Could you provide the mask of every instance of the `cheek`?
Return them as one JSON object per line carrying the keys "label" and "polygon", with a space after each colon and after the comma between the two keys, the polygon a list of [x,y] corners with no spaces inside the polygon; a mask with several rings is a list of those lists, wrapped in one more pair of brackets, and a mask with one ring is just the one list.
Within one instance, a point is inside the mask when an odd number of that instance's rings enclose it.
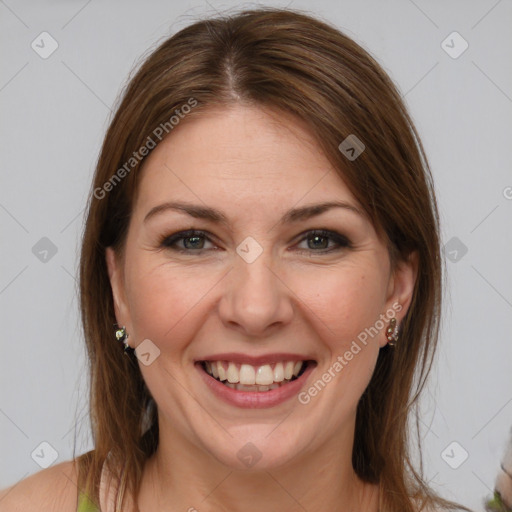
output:
{"label": "cheek", "polygon": [[155,265],[150,259],[141,258],[132,262],[127,284],[130,314],[136,343],[148,338],[160,346],[167,340],[172,340],[174,345],[186,337],[182,331],[192,324],[190,320],[194,314],[194,309],[201,309],[200,304],[218,279],[212,272],[202,274],[196,270],[183,267],[177,268],[168,263]]}
{"label": "cheek", "polygon": [[334,435],[344,421],[355,414],[359,402],[373,375],[380,348],[378,341],[385,334],[380,330],[374,328],[382,312],[385,295],[382,274],[370,265],[348,265],[342,269],[338,268],[332,272],[316,273],[302,280],[300,291],[303,300],[310,312],[308,317],[313,323],[311,328],[327,352],[326,357],[322,359],[316,376],[299,396],[299,401],[304,404],[316,404],[317,414],[324,416],[324,428]]}
{"label": "cheek", "polygon": [[366,329],[374,325],[382,312],[382,308],[385,301],[385,292],[380,275],[369,266],[355,266],[344,268],[335,268],[303,274],[297,277],[293,289],[301,300],[305,311],[310,311],[308,318],[315,322],[315,329],[319,333],[323,333],[322,337],[327,340],[332,347],[344,346]]}
{"label": "cheek", "polygon": [[[329,404],[332,400],[337,403],[337,413],[342,415],[355,408],[361,396],[371,379],[379,353],[379,341],[384,335],[379,319],[385,299],[385,285],[378,267],[367,264],[334,269],[330,272],[316,272],[301,278],[298,294],[309,312],[308,317],[313,323],[311,328],[329,354],[327,360],[322,361],[322,369],[317,378],[324,382],[329,381],[329,391],[324,397]],[[312,390],[313,394],[324,387],[321,382]]]}

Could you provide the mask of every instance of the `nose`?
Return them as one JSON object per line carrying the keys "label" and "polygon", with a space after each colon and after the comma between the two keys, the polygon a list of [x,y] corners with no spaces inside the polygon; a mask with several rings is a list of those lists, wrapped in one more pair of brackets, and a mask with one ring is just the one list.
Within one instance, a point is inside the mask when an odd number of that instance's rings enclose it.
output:
{"label": "nose", "polygon": [[225,290],[219,305],[219,313],[222,321],[227,328],[238,329],[244,336],[261,338],[269,335],[271,331],[287,325],[293,319],[293,293],[287,285],[285,277],[279,269],[279,265],[273,265],[270,258],[266,258],[265,251],[254,261],[249,263],[242,258],[237,256],[233,268],[226,277]]}

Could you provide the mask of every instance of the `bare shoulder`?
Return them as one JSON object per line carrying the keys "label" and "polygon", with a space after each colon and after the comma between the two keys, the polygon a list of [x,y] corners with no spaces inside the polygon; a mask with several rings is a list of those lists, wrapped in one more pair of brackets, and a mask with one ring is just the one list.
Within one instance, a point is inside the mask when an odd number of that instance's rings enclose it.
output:
{"label": "bare shoulder", "polygon": [[55,465],[34,474],[5,489],[0,490],[0,512],[27,512],[35,510],[73,512],[77,509],[78,488],[77,484],[78,480],[77,465],[73,459]]}

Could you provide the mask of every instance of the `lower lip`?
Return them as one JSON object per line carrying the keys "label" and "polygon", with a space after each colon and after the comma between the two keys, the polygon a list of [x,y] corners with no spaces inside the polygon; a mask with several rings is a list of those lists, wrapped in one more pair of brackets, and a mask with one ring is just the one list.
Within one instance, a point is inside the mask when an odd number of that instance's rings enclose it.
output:
{"label": "lower lip", "polygon": [[293,381],[272,390],[259,392],[251,392],[235,390],[221,383],[206,372],[200,363],[195,364],[206,384],[213,393],[223,401],[240,408],[269,408],[283,403],[298,394],[316,365],[310,362],[307,368],[301,376]]}

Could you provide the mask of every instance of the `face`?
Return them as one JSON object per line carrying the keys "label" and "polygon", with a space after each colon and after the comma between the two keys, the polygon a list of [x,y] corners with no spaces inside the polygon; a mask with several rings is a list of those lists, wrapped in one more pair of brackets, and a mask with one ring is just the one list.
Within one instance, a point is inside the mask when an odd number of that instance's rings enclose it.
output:
{"label": "face", "polygon": [[[118,323],[126,326],[131,347],[139,347],[139,367],[159,410],[160,435],[187,446],[200,458],[214,459],[232,468],[249,468],[247,456],[260,457],[258,469],[276,467],[311,456],[322,447],[351,442],[357,404],[372,375],[380,349],[387,343],[385,332],[393,315],[400,321],[407,311],[414,285],[415,266],[405,262],[392,271],[386,247],[350,191],[300,122],[285,115],[250,107],[235,106],[224,110],[211,110],[194,119],[184,119],[146,160],[129,226],[124,257],[120,259],[108,248],[107,259]],[[310,209],[323,203],[338,203],[330,207]]]}

